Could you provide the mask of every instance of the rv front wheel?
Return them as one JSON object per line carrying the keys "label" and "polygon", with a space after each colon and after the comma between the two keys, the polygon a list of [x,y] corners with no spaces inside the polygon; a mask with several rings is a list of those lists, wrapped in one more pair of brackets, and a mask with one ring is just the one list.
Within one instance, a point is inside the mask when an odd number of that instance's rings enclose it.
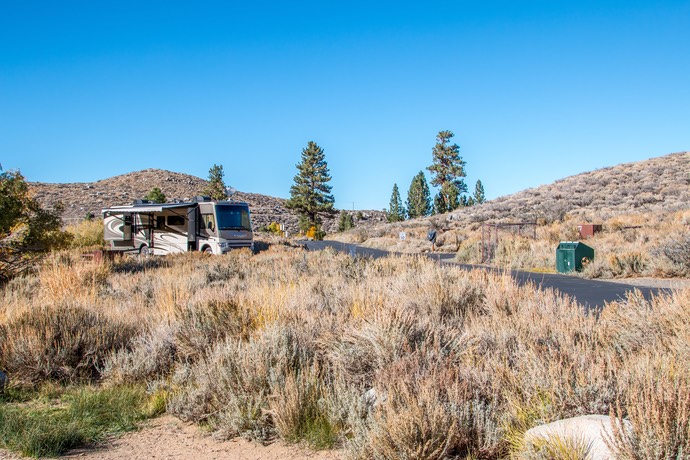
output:
{"label": "rv front wheel", "polygon": [[142,245],[139,252],[141,256],[146,257],[151,255],[151,251],[149,247],[146,245]]}
{"label": "rv front wheel", "polygon": [[211,247],[207,246],[206,246],[203,251],[204,253],[209,254],[213,254],[213,251]]}

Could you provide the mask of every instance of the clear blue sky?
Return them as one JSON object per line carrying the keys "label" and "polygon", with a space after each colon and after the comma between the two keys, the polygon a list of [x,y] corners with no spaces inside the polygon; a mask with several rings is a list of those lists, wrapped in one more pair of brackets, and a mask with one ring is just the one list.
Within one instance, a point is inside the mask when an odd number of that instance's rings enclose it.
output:
{"label": "clear blue sky", "polygon": [[287,197],[301,151],[311,139],[324,148],[333,179],[333,192],[340,208],[381,209],[388,206],[393,183],[398,183],[404,200],[413,175],[429,166],[436,132],[451,129],[467,164],[469,189],[481,178],[490,199],[584,171],[690,149],[690,1],[625,1],[589,0],[404,2],[400,1],[294,2],[132,2],[128,1],[48,2],[0,0],[0,162],[5,169],[20,169],[29,181],[86,182],[146,168],[160,168],[206,177],[213,163],[223,164],[227,183],[242,191]]}

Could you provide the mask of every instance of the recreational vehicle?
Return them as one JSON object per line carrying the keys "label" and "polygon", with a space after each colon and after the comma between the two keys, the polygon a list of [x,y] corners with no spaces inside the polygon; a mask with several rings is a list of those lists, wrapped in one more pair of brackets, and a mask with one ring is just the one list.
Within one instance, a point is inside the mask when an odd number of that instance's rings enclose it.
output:
{"label": "recreational vehicle", "polygon": [[221,255],[234,248],[249,248],[253,251],[253,233],[251,225],[249,207],[246,203],[227,201],[213,201],[207,197],[197,197],[191,202],[157,204],[142,200],[136,200],[133,205],[111,207],[102,210],[104,221],[104,238],[111,250],[146,255],[161,255],[189,251],[200,251]]}

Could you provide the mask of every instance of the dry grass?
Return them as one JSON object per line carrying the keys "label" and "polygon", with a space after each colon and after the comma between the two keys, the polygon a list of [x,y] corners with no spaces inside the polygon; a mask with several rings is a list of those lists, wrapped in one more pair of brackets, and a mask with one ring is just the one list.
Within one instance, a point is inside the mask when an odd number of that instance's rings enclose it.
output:
{"label": "dry grass", "polygon": [[[517,286],[510,277],[443,267],[416,256],[368,260],[330,252],[309,253],[277,244],[255,256],[240,250],[223,257],[183,254],[166,258],[124,259],[100,263],[80,261],[77,254],[57,254],[34,275],[11,281],[1,294],[2,363],[15,384],[82,378],[107,384],[144,384],[170,394],[168,410],[183,419],[205,424],[221,437],[241,436],[266,442],[279,438],[320,448],[341,445],[349,458],[504,458],[517,450],[521,434],[535,425],[577,415],[614,412],[631,420],[633,432],[618,439],[619,448],[646,452],[660,444],[668,452],[688,444],[686,396],[690,357],[690,292],[682,291],[647,302],[639,295],[607,306],[598,316],[553,293]],[[647,384],[641,376],[658,375],[659,362],[666,371],[661,383]],[[561,446],[561,458],[577,458],[578,446]],[[657,429],[644,420],[643,413],[657,409]],[[38,371],[48,362],[66,373]],[[64,365],[54,358],[69,349]],[[35,339],[39,333],[53,338],[47,341]],[[60,347],[52,348],[60,332]],[[78,333],[86,323],[89,333]]]}

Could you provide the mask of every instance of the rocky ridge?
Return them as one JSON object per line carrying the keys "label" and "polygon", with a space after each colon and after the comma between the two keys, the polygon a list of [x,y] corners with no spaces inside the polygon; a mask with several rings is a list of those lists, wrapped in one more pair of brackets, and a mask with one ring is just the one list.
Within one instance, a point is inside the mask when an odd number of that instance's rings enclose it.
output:
{"label": "rocky ridge", "polygon": [[[136,199],[142,199],[153,187],[159,187],[169,201],[177,200],[188,201],[200,194],[208,184],[206,180],[191,175],[159,169],[147,169],[142,171],[133,172],[89,183],[48,183],[34,182],[30,184],[34,196],[43,206],[51,207],[60,201],[64,206],[63,220],[65,224],[71,224],[83,219],[90,213],[96,216],[100,215],[102,209],[107,207],[130,204]],[[285,207],[285,199],[255,193],[237,192],[231,196],[231,200],[247,202],[250,206],[253,224],[257,229],[274,222],[284,225],[289,234],[295,234],[298,230],[298,216]],[[357,225],[379,224],[386,221],[382,211],[362,211],[362,219],[356,221]],[[337,230],[338,215],[324,220],[324,229],[328,232],[333,232]]]}

